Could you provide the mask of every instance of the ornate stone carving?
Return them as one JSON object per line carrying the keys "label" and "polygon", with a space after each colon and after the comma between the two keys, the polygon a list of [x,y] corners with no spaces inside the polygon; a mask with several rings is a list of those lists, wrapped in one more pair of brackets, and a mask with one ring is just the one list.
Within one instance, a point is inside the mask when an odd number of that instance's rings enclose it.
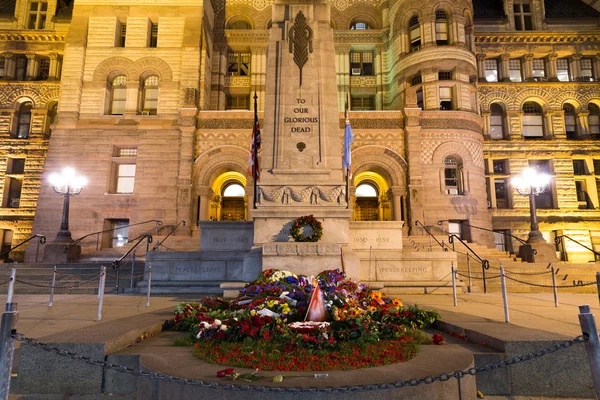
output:
{"label": "ornate stone carving", "polygon": [[228,87],[250,87],[251,83],[251,78],[248,76],[229,76],[225,77],[225,86]]}
{"label": "ornate stone carving", "polygon": [[264,205],[270,203],[289,204],[300,203],[314,205],[336,205],[345,206],[346,202],[345,198],[346,190],[344,186],[326,187],[308,186],[282,186],[273,188],[258,186],[258,203]]}
{"label": "ornate stone carving", "polygon": [[293,54],[293,60],[298,67],[300,72],[299,79],[299,86],[302,86],[302,71],[304,66],[308,61],[308,55],[313,52],[312,43],[312,39],[313,33],[312,29],[306,22],[306,18],[300,10],[294,19],[294,24],[289,31],[289,52]]}
{"label": "ornate stone carving", "polygon": [[284,242],[278,242],[276,243],[267,243],[262,246],[262,254],[269,256],[320,256],[341,255],[341,248],[339,244],[327,243],[306,243]]}

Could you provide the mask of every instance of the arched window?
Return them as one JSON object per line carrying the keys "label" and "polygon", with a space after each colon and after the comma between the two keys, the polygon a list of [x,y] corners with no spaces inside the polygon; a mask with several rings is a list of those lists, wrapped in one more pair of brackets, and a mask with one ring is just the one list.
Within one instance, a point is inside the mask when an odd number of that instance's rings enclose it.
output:
{"label": "arched window", "polygon": [[240,20],[230,23],[228,29],[247,30],[251,29],[251,25],[247,22],[242,20]]}
{"label": "arched window", "polygon": [[245,200],[245,191],[243,186],[236,182],[233,182],[223,187],[222,196],[221,220],[226,221],[238,221],[245,220],[246,211]]}
{"label": "arched window", "polygon": [[29,138],[31,126],[31,110],[33,106],[33,102],[27,101],[20,105],[15,119],[16,121],[15,137],[21,139],[25,139]]}
{"label": "arched window", "polygon": [[435,31],[436,37],[436,41],[437,45],[449,45],[449,40],[448,31],[449,33],[448,24],[448,16],[446,12],[442,10],[436,10],[436,20],[435,24],[436,32]]}
{"label": "arched window", "polygon": [[110,115],[121,115],[125,113],[127,88],[126,83],[127,79],[125,75],[119,75],[112,80],[111,87],[111,100]]}
{"label": "arched window", "polygon": [[409,33],[410,47],[411,51],[416,51],[420,49],[421,43],[421,34],[419,20],[418,16],[413,16],[409,22]]}
{"label": "arched window", "polygon": [[589,115],[588,118],[588,122],[590,135],[592,135],[596,138],[600,138],[600,109],[595,103],[590,103],[588,106]]}
{"label": "arched window", "polygon": [[565,128],[567,139],[575,139],[577,135],[576,116],[576,112],[574,107],[570,104],[564,104],[563,107]]}
{"label": "arched window", "polygon": [[150,76],[145,79],[143,83],[142,94],[142,115],[157,115],[158,97],[158,76]]}
{"label": "arched window", "polygon": [[523,137],[527,139],[544,138],[543,117],[543,111],[540,105],[534,102],[526,102],[523,106],[522,129]]}
{"label": "arched window", "polygon": [[495,103],[490,106],[491,115],[490,116],[490,135],[493,140],[500,140],[505,138],[504,131],[504,125],[505,117],[504,110],[500,104]]}
{"label": "arched window", "polygon": [[444,185],[446,194],[452,194],[454,195],[463,194],[463,182],[462,163],[458,157],[452,156],[447,156],[444,160]]}
{"label": "arched window", "polygon": [[356,202],[355,217],[357,221],[375,221],[379,220],[379,200],[377,188],[369,183],[362,183],[357,186],[355,194],[356,198]]}
{"label": "arched window", "polygon": [[350,29],[353,30],[368,30],[372,29],[369,23],[368,23],[364,21],[355,21],[351,24]]}

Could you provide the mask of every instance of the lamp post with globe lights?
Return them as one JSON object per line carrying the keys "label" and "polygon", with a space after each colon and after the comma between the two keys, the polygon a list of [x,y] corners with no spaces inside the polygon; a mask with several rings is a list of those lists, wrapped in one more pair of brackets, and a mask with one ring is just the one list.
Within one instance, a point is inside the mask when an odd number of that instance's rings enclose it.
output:
{"label": "lamp post with globe lights", "polygon": [[71,232],[69,230],[69,201],[70,197],[80,194],[83,188],[87,183],[87,179],[84,177],[76,175],[76,171],[72,168],[64,168],[60,174],[54,173],[50,175],[49,180],[55,192],[64,196],[62,218],[59,232],[57,234],[55,242],[72,242]]}
{"label": "lamp post with globe lights", "polygon": [[536,261],[534,255],[537,255],[538,261],[543,261],[542,259],[556,260],[556,255],[554,246],[547,243],[539,229],[536,207],[535,198],[546,190],[550,183],[551,177],[547,174],[538,172],[533,168],[527,168],[518,176],[512,178],[511,183],[515,187],[519,194],[529,197],[530,213],[530,230],[526,244],[519,247],[519,256],[524,260],[530,262]]}

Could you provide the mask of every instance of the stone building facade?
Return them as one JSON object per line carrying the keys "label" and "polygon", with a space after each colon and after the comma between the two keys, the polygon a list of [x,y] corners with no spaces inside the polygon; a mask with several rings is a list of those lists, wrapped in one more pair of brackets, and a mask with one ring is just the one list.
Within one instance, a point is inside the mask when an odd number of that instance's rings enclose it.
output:
{"label": "stone building facade", "polygon": [[[336,65],[341,142],[346,102],[355,136],[350,197],[354,220],[405,220],[405,233],[415,233],[415,224],[438,225],[473,241],[513,250],[503,233],[525,237],[529,229],[529,202],[510,185],[510,178],[530,165],[553,175],[548,193],[539,197],[541,228],[548,240],[564,233],[591,247],[600,249],[600,88],[596,80],[600,78],[600,6],[592,0],[563,2],[556,0],[329,0],[335,48],[330,61]],[[178,234],[195,235],[197,221],[212,219],[252,219],[253,182],[247,171],[253,112],[252,96],[256,93],[260,118],[264,112],[269,30],[271,26],[271,0],[183,0],[179,2],[126,0],[18,1],[0,10],[0,44],[4,61],[0,83],[0,186],[3,202],[0,211],[0,230],[7,247],[37,232],[52,238],[60,224],[62,200],[45,181],[48,175],[70,165],[89,179],[89,185],[71,202],[71,230],[74,236],[157,219],[173,225],[184,219],[189,229]],[[570,261],[594,260],[592,253],[569,243],[563,256]],[[144,224],[129,228],[124,235],[132,239],[149,228]],[[106,237],[102,247],[118,246],[123,238]]]}

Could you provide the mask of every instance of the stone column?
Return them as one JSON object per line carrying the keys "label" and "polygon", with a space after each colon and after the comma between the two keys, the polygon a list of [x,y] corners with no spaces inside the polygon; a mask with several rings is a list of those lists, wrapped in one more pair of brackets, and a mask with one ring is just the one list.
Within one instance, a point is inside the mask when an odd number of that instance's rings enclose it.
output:
{"label": "stone column", "polygon": [[380,6],[382,14],[383,27],[385,28],[389,26],[389,1],[385,0],[387,1],[382,2],[381,6]]}
{"label": "stone column", "polygon": [[593,68],[594,78],[596,81],[600,80],[600,53],[597,53],[595,57],[593,59]]}
{"label": "stone column", "polygon": [[405,189],[398,187],[392,187],[390,191],[392,195],[391,197],[392,215],[394,221],[402,221],[401,198],[402,195],[405,194]]}
{"label": "stone column", "polygon": [[199,197],[200,202],[199,209],[199,214],[197,217],[198,221],[204,221],[209,220],[211,208],[212,190],[208,187],[202,187],[196,190]]}
{"label": "stone column", "polygon": [[49,80],[53,81],[58,79],[58,53],[52,51],[49,55],[50,61],[49,72],[49,76],[48,80]]}
{"label": "stone column", "polygon": [[265,84],[266,62],[266,48],[263,46],[252,46],[251,49],[252,56],[251,61],[251,82],[250,105],[250,109],[253,110],[253,100],[254,92],[256,92],[258,98],[257,101],[258,109],[260,110],[264,109]]}
{"label": "stone column", "polygon": [[577,114],[577,118],[578,117],[576,122],[578,123],[578,136],[581,137],[586,138],[590,136],[589,127],[589,120],[588,122],[589,111],[582,111],[578,113]]}
{"label": "stone column", "polygon": [[548,113],[550,121],[549,120],[550,129],[552,130],[548,136],[551,138],[552,131],[554,135],[553,137],[557,139],[566,139],[566,128],[564,122],[564,110],[555,110]]}
{"label": "stone column", "polygon": [[383,110],[383,95],[384,91],[383,84],[383,58],[381,54],[381,47],[376,47],[374,55],[374,70],[376,81],[376,86],[375,109],[378,110]]}
{"label": "stone column", "polygon": [[25,80],[35,80],[37,77],[39,73],[39,68],[38,67],[39,63],[37,57],[35,53],[28,53],[26,54],[27,60],[26,75]]}
{"label": "stone column", "polygon": [[421,47],[425,47],[435,45],[435,16],[431,17],[424,17],[420,19],[421,37]]}
{"label": "stone column", "polygon": [[581,77],[581,73],[580,62],[582,55],[583,54],[577,53],[570,57],[569,64],[570,64],[571,80],[576,81]]}
{"label": "stone column", "polygon": [[509,63],[510,55],[508,54],[502,54],[500,57],[500,74],[499,81],[502,82],[510,82],[509,67]]}
{"label": "stone column", "polygon": [[336,63],[338,94],[338,106],[340,110],[344,110],[346,98],[350,91],[350,63],[349,58],[350,46],[335,46],[336,57],[335,55]]}
{"label": "stone column", "polygon": [[529,82],[533,81],[533,65],[532,61],[534,57],[534,54],[530,53],[524,56],[523,61],[524,59],[523,66],[523,75],[524,81]]}
{"label": "stone column", "polygon": [[224,89],[225,87],[225,80],[227,73],[227,54],[228,50],[226,46],[222,46],[220,50],[220,54],[216,56],[220,57],[220,63],[218,83],[218,93],[219,91],[218,100],[218,110],[225,110],[226,108],[227,100]]}
{"label": "stone column", "polygon": [[552,117],[554,113],[553,111],[546,111],[548,112],[544,112],[544,117],[543,121],[544,125],[544,138],[548,138],[549,139],[554,138],[553,124]]}
{"label": "stone column", "polygon": [[509,111],[505,114],[507,114],[508,138],[512,140],[517,139],[522,139],[522,118],[524,114],[522,111]]}
{"label": "stone column", "polygon": [[1,55],[4,57],[5,63],[5,70],[4,79],[7,80],[15,80],[16,64],[15,58],[13,54],[14,53],[6,52]]}
{"label": "stone column", "polygon": [[556,61],[558,57],[558,53],[552,53],[548,55],[547,60],[547,66],[548,80],[551,81],[556,82],[558,81],[557,72],[557,66]]}
{"label": "stone column", "polygon": [[485,64],[484,62],[486,58],[486,54],[481,54],[481,53],[476,55],[477,60],[478,76],[478,80],[481,82],[487,82],[486,76],[485,73]]}
{"label": "stone column", "polygon": [[487,111],[486,112],[482,112],[481,115],[483,118],[484,123],[483,130],[483,135],[485,139],[491,139],[491,129],[490,122],[491,112]]}

